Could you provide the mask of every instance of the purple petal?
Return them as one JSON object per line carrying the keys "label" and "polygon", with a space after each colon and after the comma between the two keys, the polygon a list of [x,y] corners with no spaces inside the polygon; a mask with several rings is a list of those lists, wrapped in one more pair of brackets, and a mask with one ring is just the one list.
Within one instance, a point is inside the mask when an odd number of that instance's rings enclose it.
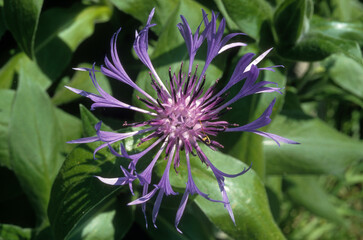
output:
{"label": "purple petal", "polygon": [[239,127],[233,128],[228,128],[227,127],[226,132],[247,131],[253,131],[259,128],[261,128],[267,125],[271,122],[270,116],[272,112],[274,105],[276,101],[276,97],[270,104],[260,117],[250,123],[247,124]]}
{"label": "purple petal", "polygon": [[133,82],[128,75],[124,69],[119,58],[117,48],[117,44],[116,44],[118,36],[121,30],[121,27],[113,36],[111,39],[110,43],[111,49],[111,55],[112,63],[106,56],[105,59],[105,63],[106,67],[102,66],[101,65],[101,70],[104,75],[114,78],[132,87],[148,98],[154,102],[156,102],[154,98],[153,98]]}
{"label": "purple petal", "polygon": [[135,40],[133,46],[136,53],[139,58],[144,65],[148,67],[156,79],[157,81],[164,91],[170,95],[167,89],[156,72],[152,64],[149,56],[147,51],[148,49],[148,34],[149,28],[150,28],[156,25],[154,24],[150,24],[151,21],[155,11],[155,8],[153,8],[149,15],[149,17],[146,26],[140,32],[140,33],[136,32],[135,36]]}
{"label": "purple petal", "polygon": [[260,131],[249,131],[259,135],[261,135],[261,136],[269,138],[276,142],[279,147],[280,145],[279,141],[280,142],[283,142],[289,144],[300,144],[300,143],[283,137],[270,133],[268,133]]}
{"label": "purple petal", "polygon": [[141,197],[127,204],[127,205],[131,206],[129,205],[136,205],[145,203],[151,199],[155,194],[158,189],[159,191],[159,188],[155,187],[157,188],[155,188],[150,192],[148,194],[144,195]]}
{"label": "purple petal", "polygon": [[154,207],[152,213],[152,221],[154,225],[155,228],[157,228],[156,223],[155,225],[156,220],[160,207],[162,199],[164,195],[164,190],[162,189],[161,188],[158,194],[157,198],[154,204]]}
{"label": "purple petal", "polygon": [[175,227],[179,233],[183,233],[182,232],[178,227],[180,221],[183,214],[188,200],[189,194],[189,193],[186,189],[183,195],[182,199],[178,208],[175,221]]}
{"label": "purple petal", "polygon": [[75,144],[76,143],[88,143],[98,141],[99,138],[97,137],[84,137],[86,138],[82,138],[74,140],[68,141],[67,143]]}

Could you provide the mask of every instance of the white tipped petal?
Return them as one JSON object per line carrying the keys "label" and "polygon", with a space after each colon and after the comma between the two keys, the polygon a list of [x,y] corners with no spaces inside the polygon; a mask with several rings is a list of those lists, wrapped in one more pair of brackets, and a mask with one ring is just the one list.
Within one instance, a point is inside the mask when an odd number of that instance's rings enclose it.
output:
{"label": "white tipped petal", "polygon": [[104,178],[99,176],[95,176],[102,182],[110,185],[115,185],[119,180],[119,178]]}
{"label": "white tipped petal", "polygon": [[253,61],[247,66],[244,72],[246,72],[250,70],[252,65],[256,65],[264,59],[265,57],[273,48],[271,48],[269,49],[260,55]]}
{"label": "white tipped petal", "polygon": [[242,46],[247,46],[247,44],[241,42],[237,42],[235,43],[231,43],[224,46],[219,50],[218,54],[219,54],[231,48]]}

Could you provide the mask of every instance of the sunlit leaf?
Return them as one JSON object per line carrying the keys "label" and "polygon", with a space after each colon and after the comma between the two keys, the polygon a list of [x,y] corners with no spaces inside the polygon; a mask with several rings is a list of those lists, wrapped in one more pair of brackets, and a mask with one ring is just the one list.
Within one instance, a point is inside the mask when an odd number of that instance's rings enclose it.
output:
{"label": "sunlit leaf", "polygon": [[[115,0],[110,0],[117,8],[139,20],[143,24],[145,24],[148,18],[150,11],[155,7],[156,9],[154,17],[154,21],[157,25],[152,30],[159,34],[162,32],[164,25],[168,23],[168,19],[176,7],[180,4],[180,0],[121,0],[123,1]],[[129,26],[123,26],[123,29],[125,29]]]}
{"label": "sunlit leaf", "polygon": [[326,35],[337,38],[343,39],[347,39],[355,41],[357,41],[362,47],[363,43],[363,23],[361,22],[343,22],[333,21],[323,18],[316,16],[315,15],[312,19],[310,27],[314,31],[320,32]]}
{"label": "sunlit leaf", "polygon": [[284,187],[288,197],[290,197],[294,203],[304,207],[308,210],[317,215],[323,217],[327,219],[341,224],[344,223],[342,216],[339,215],[337,211],[337,206],[334,206],[331,201],[331,198],[321,186],[318,181],[319,179],[315,176],[288,176],[284,178]]}
{"label": "sunlit leaf", "polygon": [[[57,239],[75,239],[81,235],[86,236],[90,234],[90,225],[98,223],[99,217],[93,218],[100,214],[108,206],[114,202],[113,197],[120,192],[120,187],[107,186],[93,176],[100,175],[104,177],[115,177],[120,176],[121,171],[119,167],[121,165],[127,167],[128,160],[114,157],[108,150],[104,149],[100,151],[96,154],[96,160],[93,156],[93,151],[101,144],[97,143],[77,145],[73,151],[69,154],[60,170],[58,175],[53,185],[48,211],[49,217],[53,231]],[[84,136],[91,136],[97,134],[93,126],[99,120],[83,107],[81,107],[81,112]],[[121,229],[114,229],[115,234],[125,234],[133,221],[131,220]],[[129,138],[123,143],[126,145],[134,145],[134,138]],[[121,206],[122,210],[126,214],[130,215],[131,208]],[[101,216],[109,219],[112,213]],[[103,130],[110,130],[104,123]],[[121,213],[116,212],[115,219]],[[129,189],[124,186],[123,191]],[[124,129],[125,132],[131,129]]]}
{"label": "sunlit leaf", "polygon": [[247,0],[221,0],[227,14],[239,28],[243,32],[244,32],[254,39],[259,39],[259,35],[262,23],[266,20],[270,19],[272,16],[272,9],[270,5],[264,0],[249,1]]}
{"label": "sunlit leaf", "polygon": [[104,5],[84,6],[75,3],[70,9],[52,8],[42,14],[40,19],[39,32],[36,43],[36,55],[40,68],[52,79],[59,77],[62,72],[71,60],[72,54],[81,43],[93,33],[95,23],[98,23],[108,21],[112,13],[110,7]]}
{"label": "sunlit leaf", "polygon": [[341,54],[342,55],[334,55],[324,61],[324,65],[327,69],[328,74],[335,84],[339,86],[349,92],[363,99],[363,64],[358,63],[352,59]]}
{"label": "sunlit leaf", "polygon": [[20,72],[20,81],[12,110],[9,131],[9,141],[11,161],[11,166],[25,192],[36,210],[38,217],[43,220],[46,219],[46,211],[49,199],[51,187],[59,168],[63,161],[63,157],[61,156],[61,152],[64,146],[64,139],[60,130],[60,126],[55,114],[55,110],[47,94],[36,84],[32,80],[25,72]]}
{"label": "sunlit leaf", "polygon": [[[232,179],[226,178],[225,183],[227,192],[236,221],[236,227],[233,223],[226,209],[224,208],[222,203],[211,202],[199,196],[195,198],[197,204],[210,220],[214,224],[223,231],[230,236],[237,239],[285,239],[274,221],[270,211],[264,186],[261,180],[252,169],[243,175]],[[211,170],[204,165],[198,157],[192,157],[191,162],[191,168],[195,183],[202,191],[208,194],[210,198],[221,200],[221,194],[216,180]],[[239,172],[248,167],[247,165],[236,159],[222,153],[213,151],[206,147],[202,148],[213,164],[221,170],[231,174]],[[185,188],[186,178],[187,174],[185,161],[181,159],[181,162],[178,175],[172,172],[170,176],[172,185],[179,188]],[[159,165],[158,170],[163,169],[163,165]]]}
{"label": "sunlit leaf", "polygon": [[0,224],[0,240],[30,240],[31,238],[31,229],[29,228],[22,228],[18,226],[9,224]]}
{"label": "sunlit leaf", "polygon": [[12,104],[14,99],[15,93],[13,90],[0,90],[0,166],[5,166],[9,168],[11,167],[9,153],[9,151],[8,134],[11,115]]}
{"label": "sunlit leaf", "polygon": [[278,115],[271,124],[270,131],[293,140],[302,143],[299,145],[290,145],[284,144],[279,148],[276,147],[274,142],[266,139],[264,142],[264,146],[266,161],[267,174],[342,174],[349,165],[363,157],[363,143],[355,140],[341,133],[329,126],[321,120],[310,117],[300,112],[292,112],[283,112],[283,115]]}
{"label": "sunlit leaf", "polygon": [[357,42],[347,39],[342,39],[336,38],[317,32],[312,31],[307,33],[297,42],[295,46],[291,47],[286,47],[282,46],[277,48],[279,54],[282,56],[291,60],[306,61],[315,61],[322,60],[327,57],[333,54],[338,53],[342,53],[352,58],[358,62],[362,64],[362,56],[361,51]]}

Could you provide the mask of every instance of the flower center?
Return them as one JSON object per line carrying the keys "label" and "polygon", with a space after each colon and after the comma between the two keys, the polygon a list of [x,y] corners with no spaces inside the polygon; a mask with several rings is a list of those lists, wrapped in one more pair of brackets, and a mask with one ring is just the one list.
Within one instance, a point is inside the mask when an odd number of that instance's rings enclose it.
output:
{"label": "flower center", "polygon": [[197,106],[198,100],[189,105],[190,100],[188,96],[187,98],[183,98],[177,99],[177,102],[170,98],[168,99],[167,103],[163,103],[164,110],[159,114],[160,118],[159,126],[160,126],[159,130],[173,138],[186,139],[190,139],[190,137],[195,137],[199,135],[201,130],[200,120],[199,120],[202,115],[202,112],[200,106]]}

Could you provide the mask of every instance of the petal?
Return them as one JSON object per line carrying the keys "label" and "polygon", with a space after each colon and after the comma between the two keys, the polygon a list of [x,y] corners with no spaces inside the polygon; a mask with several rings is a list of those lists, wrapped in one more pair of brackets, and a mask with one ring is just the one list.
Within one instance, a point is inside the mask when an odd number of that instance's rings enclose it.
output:
{"label": "petal", "polygon": [[247,124],[239,127],[233,128],[228,128],[227,127],[226,132],[247,131],[252,131],[265,126],[269,124],[271,121],[270,116],[272,112],[274,104],[275,104],[276,100],[276,97],[270,104],[260,117],[250,123]]}
{"label": "petal", "polygon": [[283,137],[270,133],[268,133],[260,131],[249,131],[262,136],[265,137],[269,138],[276,142],[278,146],[280,146],[280,142],[283,142],[289,144],[300,144],[300,143]]}
{"label": "petal", "polygon": [[159,191],[159,188],[157,187],[155,188],[150,192],[148,194],[144,195],[141,197],[127,204],[127,205],[131,206],[132,205],[136,205],[145,203],[151,199],[155,194],[158,189]]}
{"label": "petal", "polygon": [[154,207],[152,213],[152,221],[154,225],[155,228],[157,228],[156,224],[155,224],[157,216],[159,211],[163,196],[164,196],[164,190],[162,189],[161,188],[158,194],[157,198],[154,204]]}
{"label": "petal", "polygon": [[260,55],[246,67],[246,71],[245,69],[246,72],[249,71],[252,65],[256,65],[264,59],[267,54],[271,51],[272,51],[273,48],[271,48],[267,50]]}
{"label": "petal", "polygon": [[109,185],[124,185],[126,183],[127,179],[127,177],[113,178],[105,178],[98,176],[94,176],[97,178],[102,182]]}
{"label": "petal", "polygon": [[154,24],[150,24],[151,21],[155,11],[155,8],[153,8],[149,15],[149,17],[146,26],[140,32],[140,33],[136,32],[135,36],[135,40],[133,46],[136,53],[139,58],[144,65],[148,67],[156,79],[157,81],[164,91],[170,95],[167,89],[156,72],[151,61],[147,51],[148,49],[148,34],[149,28],[150,28],[156,25]]}
{"label": "petal", "polygon": [[186,189],[183,195],[182,199],[178,208],[175,220],[175,227],[179,233],[183,233],[182,232],[178,227],[180,221],[183,214],[188,200],[189,194],[189,193]]}

